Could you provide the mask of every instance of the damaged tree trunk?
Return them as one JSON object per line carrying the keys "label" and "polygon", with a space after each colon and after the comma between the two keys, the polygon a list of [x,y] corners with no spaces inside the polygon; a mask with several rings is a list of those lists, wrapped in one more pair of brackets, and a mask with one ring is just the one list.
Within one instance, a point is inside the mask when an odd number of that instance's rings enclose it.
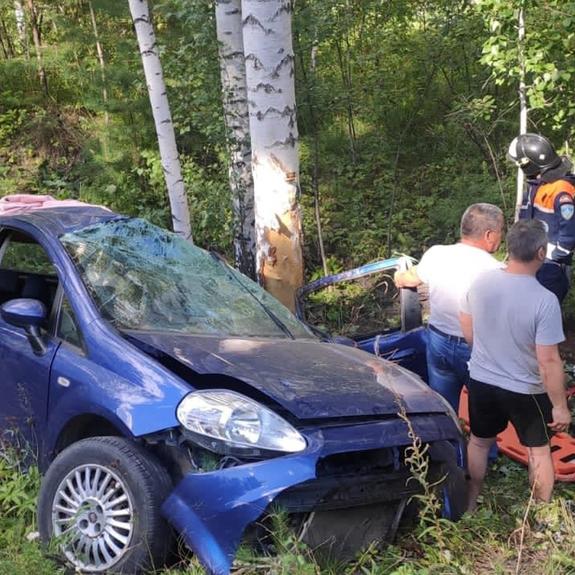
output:
{"label": "damaged tree trunk", "polygon": [[234,244],[235,262],[240,271],[256,280],[256,240],[254,206],[254,193],[251,160],[251,147],[249,129],[249,114],[246,90],[246,71],[242,31],[241,0],[216,0],[215,8],[217,36],[219,44],[219,56],[224,112],[230,156],[229,180],[233,203],[234,225]]}
{"label": "damaged tree trunk", "polygon": [[242,0],[243,34],[246,64],[254,186],[256,233],[258,245],[256,265],[260,282],[266,289],[292,310],[295,305],[295,292],[303,284],[303,268],[301,218],[298,204],[299,194],[299,166],[294,77],[294,58],[291,33],[292,4],[290,0]]}
{"label": "damaged tree trunk", "polygon": [[191,241],[192,236],[188,203],[183,180],[169,104],[153,27],[150,18],[147,0],[129,0],[129,6],[135,28],[143,65],[157,135],[161,160],[171,208],[173,231]]}

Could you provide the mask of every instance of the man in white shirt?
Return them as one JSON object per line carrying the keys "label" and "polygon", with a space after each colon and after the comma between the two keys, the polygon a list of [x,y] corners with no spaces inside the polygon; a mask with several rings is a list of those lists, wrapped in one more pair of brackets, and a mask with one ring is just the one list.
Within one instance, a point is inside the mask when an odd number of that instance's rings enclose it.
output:
{"label": "man in white shirt", "polygon": [[470,349],[463,336],[459,319],[460,302],[475,279],[483,272],[502,266],[491,254],[499,248],[504,228],[504,217],[502,211],[492,204],[478,203],[468,207],[461,219],[460,241],[452,245],[435,245],[425,252],[419,264],[405,271],[397,271],[394,278],[397,287],[416,287],[422,283],[429,285],[430,313],[428,329],[427,360],[429,386],[446,398],[457,414],[461,390],[469,377],[467,364],[470,358]]}
{"label": "man in white shirt", "polygon": [[536,220],[519,220],[506,235],[509,260],[506,268],[487,272],[475,281],[461,301],[461,323],[466,339],[473,346],[470,363],[469,404],[471,436],[468,444],[469,494],[469,511],[473,511],[486,473],[488,452],[496,437],[511,421],[529,456],[529,475],[536,500],[550,501],[554,483],[554,472],[549,441],[551,433],[567,431],[571,420],[565,393],[565,378],[557,344],[564,340],[560,305],[556,296],[537,281],[536,274],[545,260],[548,239],[543,222]]}

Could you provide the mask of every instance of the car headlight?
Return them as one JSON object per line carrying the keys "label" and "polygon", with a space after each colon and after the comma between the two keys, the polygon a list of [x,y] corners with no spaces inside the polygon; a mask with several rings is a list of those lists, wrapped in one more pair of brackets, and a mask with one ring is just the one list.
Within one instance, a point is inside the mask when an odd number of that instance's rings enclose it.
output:
{"label": "car headlight", "polygon": [[220,452],[222,445],[233,448],[290,453],[300,452],[306,448],[306,441],[298,431],[281,417],[266,407],[240,394],[226,390],[200,390],[188,394],[178,406],[176,415],[179,422],[197,438],[203,446]]}

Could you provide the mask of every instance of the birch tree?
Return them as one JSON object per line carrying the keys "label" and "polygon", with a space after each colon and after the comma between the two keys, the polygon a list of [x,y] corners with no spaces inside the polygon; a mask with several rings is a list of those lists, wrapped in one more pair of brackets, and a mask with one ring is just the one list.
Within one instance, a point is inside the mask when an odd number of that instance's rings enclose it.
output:
{"label": "birch tree", "polygon": [[144,70],[157,135],[161,160],[168,192],[172,217],[173,231],[192,241],[192,236],[188,203],[184,185],[167,94],[154,31],[151,21],[147,0],[129,0],[129,6],[136,33]]}
{"label": "birch tree", "polygon": [[216,0],[215,8],[217,36],[219,44],[219,56],[224,112],[230,156],[229,180],[233,201],[234,225],[234,245],[235,261],[238,268],[252,279],[256,279],[255,266],[256,242],[254,207],[254,195],[251,158],[251,149],[249,129],[249,115],[246,91],[246,71],[242,31],[242,23],[241,0]]}
{"label": "birch tree", "polygon": [[22,52],[26,55],[27,59],[29,57],[28,42],[24,9],[21,0],[14,0],[14,11],[19,40],[21,46]]}
{"label": "birch tree", "polygon": [[243,34],[247,81],[254,189],[256,233],[258,242],[256,264],[260,283],[283,303],[293,309],[296,289],[303,284],[303,267],[301,221],[298,203],[299,185],[298,134],[297,128],[294,77],[294,58],[291,33],[292,4],[290,0],[242,0]]}

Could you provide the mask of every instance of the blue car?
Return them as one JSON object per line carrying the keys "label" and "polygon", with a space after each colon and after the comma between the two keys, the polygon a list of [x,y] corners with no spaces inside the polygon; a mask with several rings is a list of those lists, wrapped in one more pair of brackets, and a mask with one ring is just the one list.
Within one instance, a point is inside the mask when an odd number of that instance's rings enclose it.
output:
{"label": "blue car", "polygon": [[[228,574],[240,541],[265,541],[267,513],[281,508],[310,547],[345,560],[372,541],[391,539],[412,496],[421,490],[404,459],[416,433],[429,455],[429,483],[434,483],[446,517],[457,519],[465,508],[462,435],[454,412],[417,375],[399,364],[423,370],[424,341],[421,328],[394,327],[360,340],[333,338],[307,326],[251,280],[232,269],[221,258],[143,220],[123,217],[100,207],[54,207],[0,216],[0,430],[4,441],[11,441],[35,454],[44,477],[37,507],[41,539],[52,540],[68,562],[80,572],[138,573],[162,564],[171,551],[175,535],[181,536],[211,574]],[[397,262],[389,261],[382,267],[391,269]]]}

